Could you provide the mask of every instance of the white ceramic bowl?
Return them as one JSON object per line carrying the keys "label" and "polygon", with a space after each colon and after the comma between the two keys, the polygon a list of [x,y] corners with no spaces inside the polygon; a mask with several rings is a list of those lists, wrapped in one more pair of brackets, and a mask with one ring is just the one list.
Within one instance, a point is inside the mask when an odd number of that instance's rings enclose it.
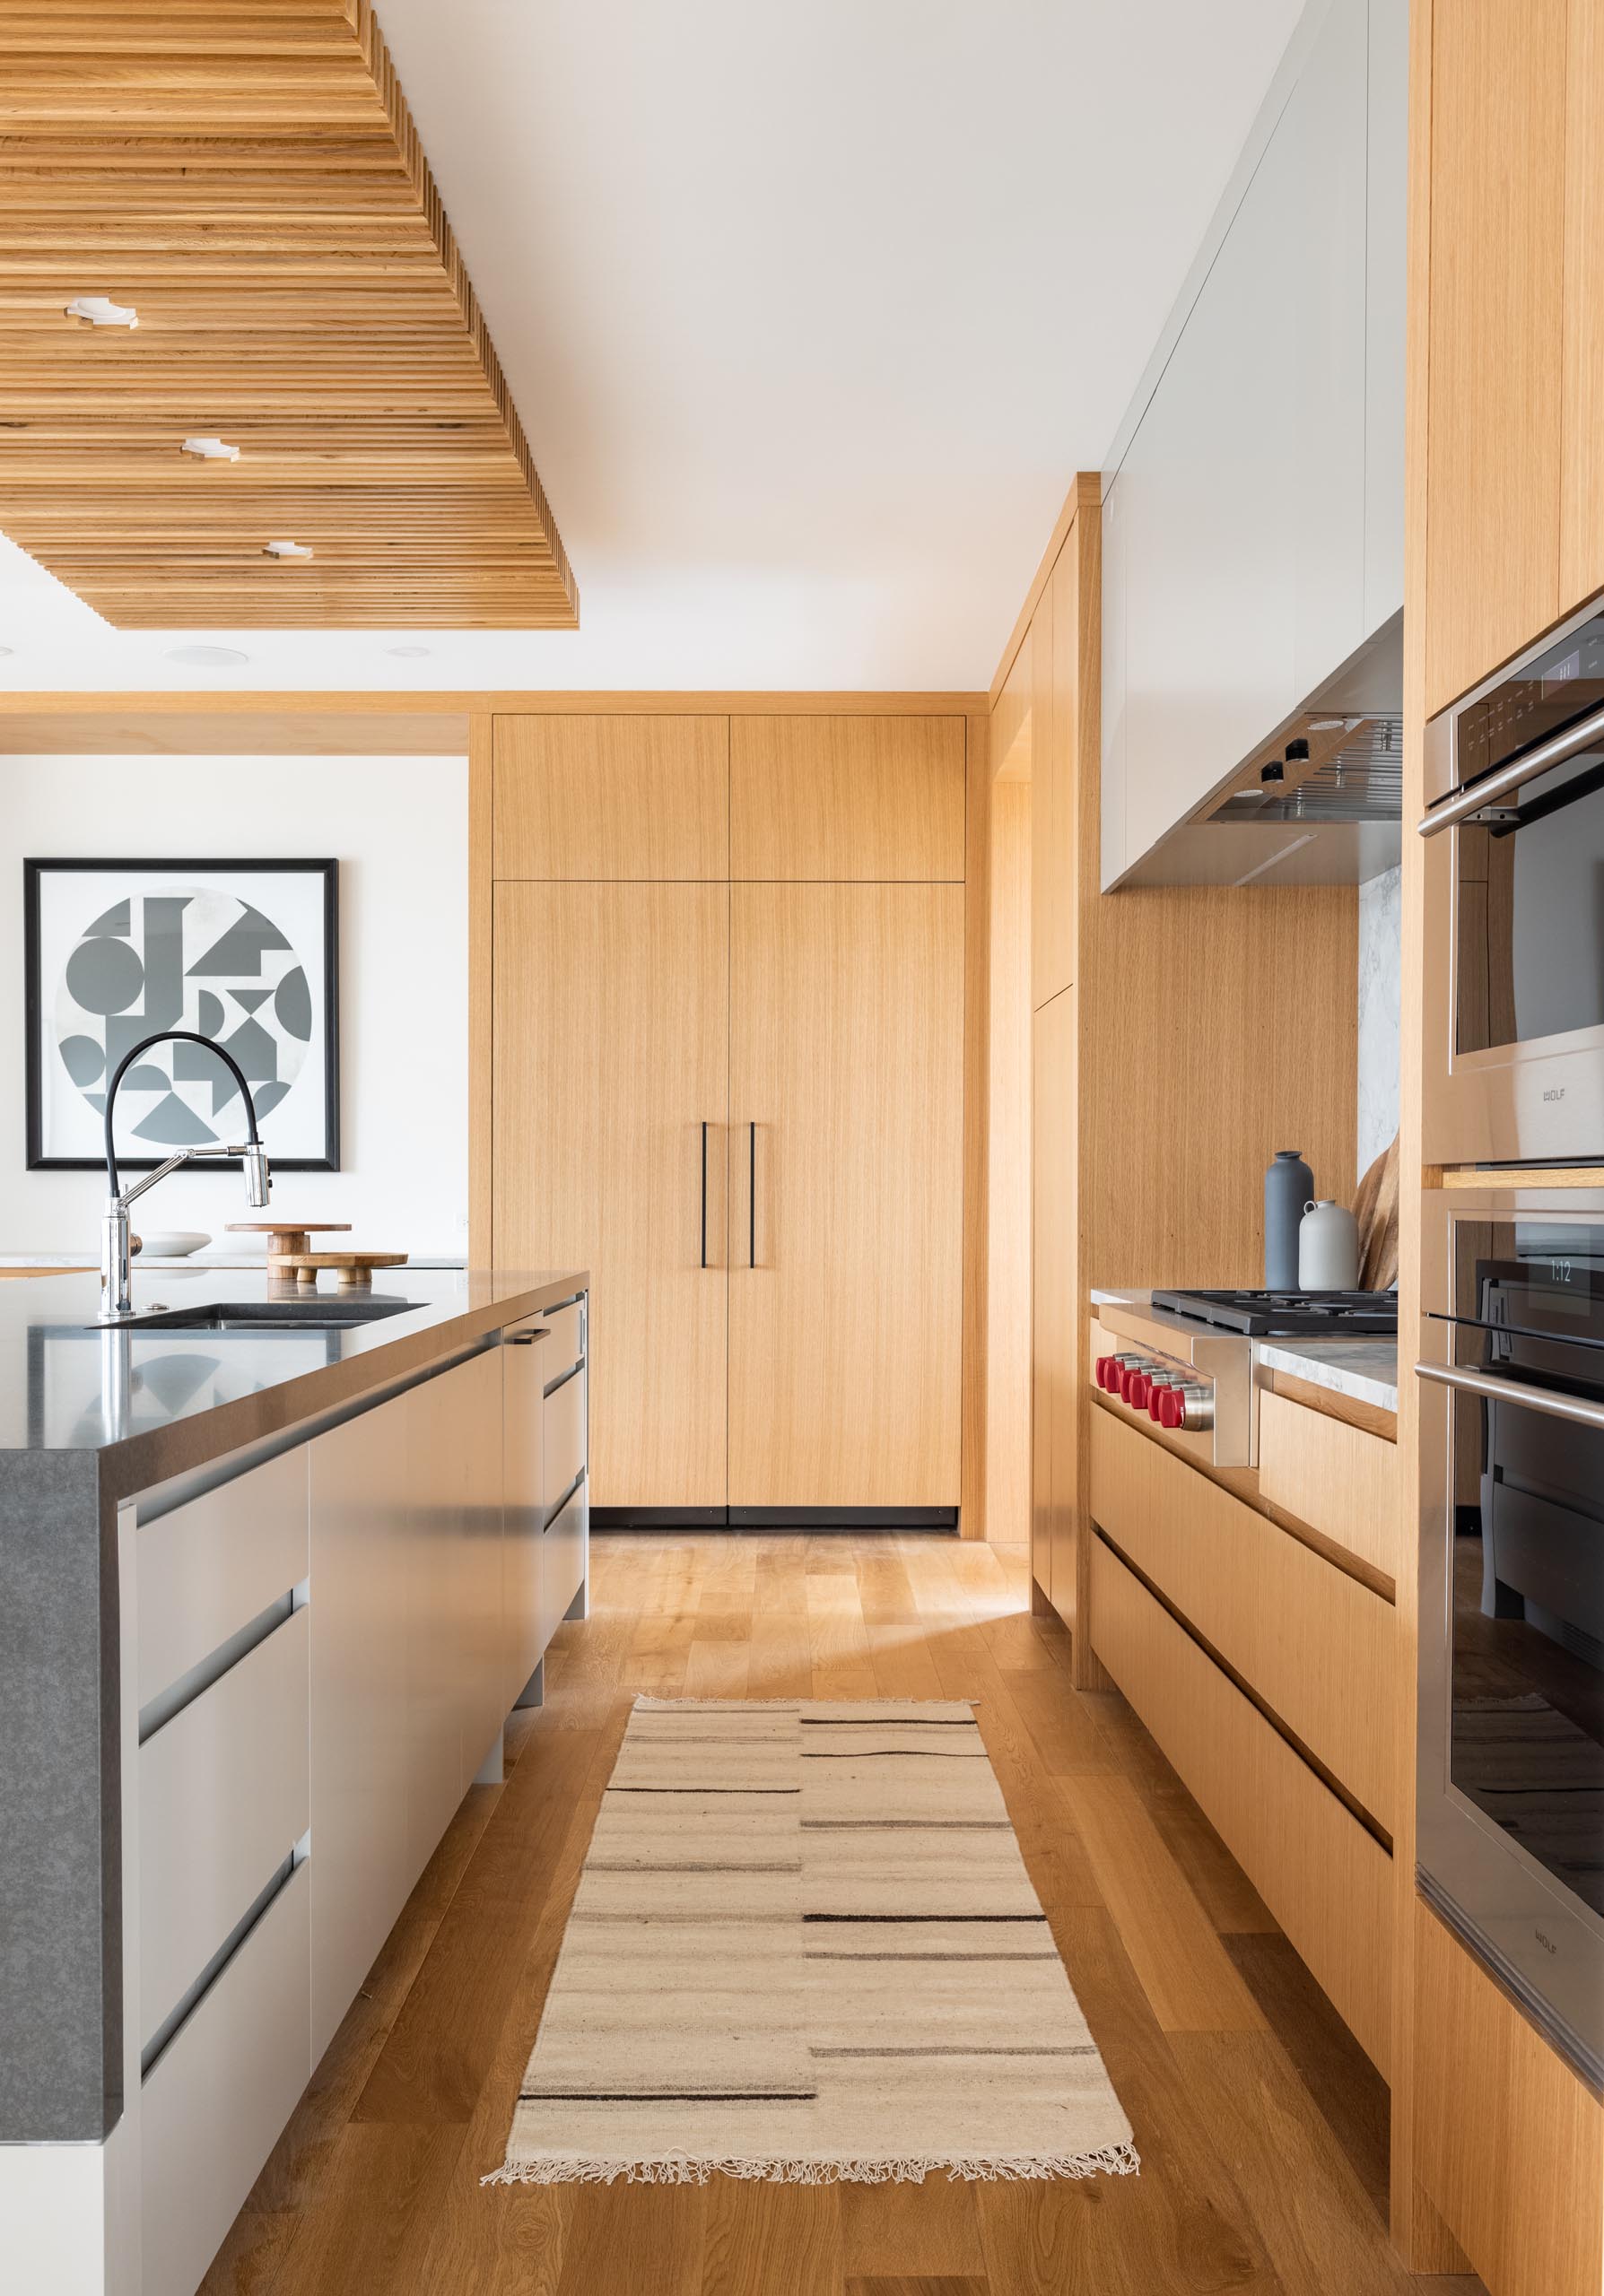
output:
{"label": "white ceramic bowl", "polygon": [[209,1234],[199,1231],[164,1231],[142,1235],[142,1257],[149,1258],[168,1258],[187,1257],[207,1246],[213,1240]]}

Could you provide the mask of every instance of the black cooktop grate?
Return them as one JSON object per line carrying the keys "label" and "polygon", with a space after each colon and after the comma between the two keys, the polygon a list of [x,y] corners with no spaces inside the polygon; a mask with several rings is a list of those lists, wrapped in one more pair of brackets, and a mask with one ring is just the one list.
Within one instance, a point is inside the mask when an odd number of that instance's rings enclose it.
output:
{"label": "black cooktop grate", "polygon": [[1394,1336],[1397,1329],[1396,1292],[1290,1292],[1244,1291],[1162,1291],[1152,1293],[1153,1305],[1249,1337],[1329,1337]]}

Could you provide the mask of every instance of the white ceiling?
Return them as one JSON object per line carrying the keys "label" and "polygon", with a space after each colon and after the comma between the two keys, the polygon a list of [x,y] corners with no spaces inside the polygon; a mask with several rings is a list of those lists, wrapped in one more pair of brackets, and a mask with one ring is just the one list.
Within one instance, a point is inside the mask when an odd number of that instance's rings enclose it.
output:
{"label": "white ceiling", "polygon": [[[166,649],[228,632],[115,633],[7,543],[0,550],[0,687],[983,688],[1076,469],[1097,466],[1116,430],[1301,9],[1294,0],[379,0],[379,13],[506,369],[581,587],[578,633],[243,633],[235,670],[179,668]],[[386,647],[423,641],[427,658],[396,659]]]}

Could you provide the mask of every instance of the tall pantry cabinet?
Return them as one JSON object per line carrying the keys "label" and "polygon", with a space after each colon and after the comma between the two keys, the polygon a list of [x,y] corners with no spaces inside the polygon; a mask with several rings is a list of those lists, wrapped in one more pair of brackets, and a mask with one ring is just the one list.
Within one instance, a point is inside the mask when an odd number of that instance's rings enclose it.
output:
{"label": "tall pantry cabinet", "polygon": [[960,1477],[964,719],[955,717],[589,713],[496,718],[493,764],[493,1255],[497,1266],[582,1265],[591,1269],[590,1380],[593,1521],[954,1520]]}

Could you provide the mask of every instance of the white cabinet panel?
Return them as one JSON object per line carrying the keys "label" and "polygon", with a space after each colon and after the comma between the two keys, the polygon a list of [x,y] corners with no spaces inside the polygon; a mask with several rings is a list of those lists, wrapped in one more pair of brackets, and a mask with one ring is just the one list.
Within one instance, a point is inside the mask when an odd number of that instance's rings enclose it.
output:
{"label": "white cabinet panel", "polygon": [[1402,121],[1398,27],[1371,39],[1372,0],[1332,0],[1290,85],[1278,82],[1280,110],[1107,491],[1104,517],[1103,883],[1108,885],[1197,809],[1304,698],[1340,666],[1396,605],[1401,587],[1402,230],[1401,150],[1374,149],[1371,114]]}
{"label": "white cabinet panel", "polygon": [[501,1350],[503,1387],[503,1581],[505,1600],[503,1702],[508,1709],[524,1691],[549,1639],[543,1594],[543,1541],[545,1516],[543,1445],[545,1366],[550,1359],[552,1342],[539,1318],[507,1333]]}
{"label": "white cabinet panel", "polygon": [[140,1525],[136,1537],[139,1583],[138,1702],[142,1708],[304,1578],[308,1569],[308,1470],[306,1448],[300,1446]]}
{"label": "white cabinet panel", "polygon": [[502,1400],[500,1349],[489,1348],[318,1438],[311,1446],[313,2038],[318,2054],[327,2044],[501,1726],[507,1709],[502,1631]]}
{"label": "white cabinet panel", "polygon": [[142,2043],[151,2040],[306,1831],[309,1822],[308,1692],[309,1613],[300,1610],[140,1746],[138,1763],[140,1824],[140,2014]]}
{"label": "white cabinet panel", "polygon": [[587,1373],[582,1368],[555,1387],[545,1399],[545,1492],[548,1516],[563,1501],[587,1460]]}
{"label": "white cabinet panel", "polygon": [[585,1581],[588,1571],[588,1485],[581,1483],[545,1532],[543,1543],[544,1605],[549,1633],[555,1631]]}
{"label": "white cabinet panel", "polygon": [[313,2058],[309,2039],[309,1866],[303,1864],[280,1892],[142,2083],[140,2106],[142,2296],[192,2296],[309,2078]]}

